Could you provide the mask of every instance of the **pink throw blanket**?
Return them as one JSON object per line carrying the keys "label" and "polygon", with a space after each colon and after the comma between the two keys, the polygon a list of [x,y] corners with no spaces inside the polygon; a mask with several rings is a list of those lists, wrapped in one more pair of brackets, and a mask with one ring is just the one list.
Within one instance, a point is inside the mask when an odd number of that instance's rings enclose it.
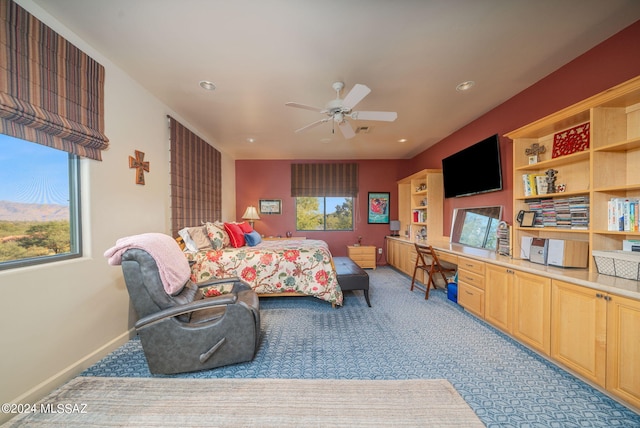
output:
{"label": "pink throw blanket", "polygon": [[136,248],[141,249],[149,253],[154,259],[158,267],[160,276],[164,289],[168,294],[173,295],[181,291],[184,285],[190,277],[191,273],[188,261],[175,240],[171,237],[165,234],[159,233],[147,233],[118,239],[115,246],[107,250],[104,254],[110,265],[120,265],[122,260],[122,254],[127,250],[131,248]]}

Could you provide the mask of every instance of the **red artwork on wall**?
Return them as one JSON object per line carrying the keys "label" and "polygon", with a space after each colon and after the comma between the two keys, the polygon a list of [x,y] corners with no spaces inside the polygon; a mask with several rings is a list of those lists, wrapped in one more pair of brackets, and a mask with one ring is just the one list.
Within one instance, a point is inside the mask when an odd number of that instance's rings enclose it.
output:
{"label": "red artwork on wall", "polygon": [[589,148],[590,130],[590,123],[588,122],[565,130],[555,134],[554,136],[552,158],[554,158],[578,152],[583,151]]}

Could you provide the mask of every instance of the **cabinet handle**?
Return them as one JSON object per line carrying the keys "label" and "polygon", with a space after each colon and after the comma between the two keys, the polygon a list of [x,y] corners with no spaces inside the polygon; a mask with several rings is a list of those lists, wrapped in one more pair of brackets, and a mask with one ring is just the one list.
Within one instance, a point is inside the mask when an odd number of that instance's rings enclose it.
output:
{"label": "cabinet handle", "polygon": [[510,269],[506,269],[506,272],[510,274],[513,274],[514,272],[514,271]]}
{"label": "cabinet handle", "polygon": [[610,301],[612,300],[611,296],[604,296],[604,298],[606,301]]}
{"label": "cabinet handle", "polygon": [[473,295],[474,294],[470,292],[466,290],[465,289],[465,293],[469,295]]}
{"label": "cabinet handle", "polygon": [[603,294],[599,293],[597,293],[596,296],[598,298],[603,298],[604,296]]}

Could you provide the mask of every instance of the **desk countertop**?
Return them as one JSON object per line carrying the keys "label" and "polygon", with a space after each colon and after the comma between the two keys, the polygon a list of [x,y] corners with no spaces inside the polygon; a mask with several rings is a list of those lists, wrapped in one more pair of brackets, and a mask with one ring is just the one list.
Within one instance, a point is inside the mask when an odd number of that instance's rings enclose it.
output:
{"label": "desk countertop", "polygon": [[508,268],[512,268],[553,279],[565,281],[594,289],[640,300],[640,282],[617,277],[600,274],[596,272],[590,272],[586,269],[568,268],[560,268],[533,263],[527,260],[513,258],[509,256],[500,255],[493,251],[465,246],[452,243],[444,239],[440,240],[418,240],[401,237],[388,236],[387,238],[411,244],[429,244],[437,250],[490,263]]}

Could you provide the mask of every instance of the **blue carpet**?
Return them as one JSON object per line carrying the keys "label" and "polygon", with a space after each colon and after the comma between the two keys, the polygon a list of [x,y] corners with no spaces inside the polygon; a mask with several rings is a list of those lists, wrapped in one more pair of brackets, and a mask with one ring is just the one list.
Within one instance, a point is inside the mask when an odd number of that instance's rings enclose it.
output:
{"label": "blue carpet", "polygon": [[[449,300],[441,289],[431,291],[429,300],[425,301],[423,291],[409,292],[410,278],[390,268],[384,267],[369,271],[372,308],[368,308],[361,291],[345,292],[345,305],[335,310],[327,303],[314,298],[301,297],[261,298],[262,340],[255,359],[251,362],[205,371],[174,376],[189,378],[308,378],[351,379],[448,379],[487,427],[640,427],[640,416],[545,360],[500,332],[473,317]],[[133,339],[84,372],[83,376],[151,377],[139,340]]]}

